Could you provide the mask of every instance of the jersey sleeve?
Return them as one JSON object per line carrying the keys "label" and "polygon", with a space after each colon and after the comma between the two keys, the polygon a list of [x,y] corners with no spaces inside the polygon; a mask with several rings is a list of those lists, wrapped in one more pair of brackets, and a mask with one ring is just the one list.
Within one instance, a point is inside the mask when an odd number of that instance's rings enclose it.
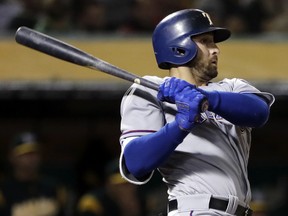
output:
{"label": "jersey sleeve", "polygon": [[[275,99],[275,98],[272,94],[267,92],[263,92],[258,89],[252,85],[247,81],[246,80],[237,78],[229,79],[225,79],[216,84],[217,86],[215,90],[232,92],[239,93],[244,93],[242,94],[248,93],[252,93],[257,95],[265,99],[269,106],[270,106],[274,103]],[[213,82],[211,86],[215,85],[213,84]]]}
{"label": "jersey sleeve", "polygon": [[241,79],[235,79],[235,87],[236,91],[238,91],[242,93],[253,93],[265,99],[269,106],[270,106],[274,103],[275,99],[275,98],[272,94],[267,92],[263,92],[259,90],[255,87],[250,84],[250,83],[245,80]]}
{"label": "jersey sleeve", "polygon": [[153,171],[148,175],[141,179],[138,179],[131,174],[126,167],[125,160],[123,153],[123,151],[122,149],[120,156],[119,165],[120,173],[124,179],[131,183],[138,185],[146,184],[152,177],[154,173],[154,171]]}
{"label": "jersey sleeve", "polygon": [[[126,146],[132,139],[155,132],[162,128],[166,123],[165,117],[162,111],[161,105],[157,98],[157,91],[141,86],[137,84],[133,84],[128,90],[123,97],[121,103],[120,111],[121,117],[121,123],[120,127],[121,131],[120,141],[121,147],[120,164],[120,172],[123,177],[128,181],[135,184],[144,184],[149,181],[153,174],[153,172],[144,179],[137,179],[129,173],[126,167],[125,163],[125,159],[123,156],[123,152]],[[144,77],[158,84],[163,80],[155,77]]]}

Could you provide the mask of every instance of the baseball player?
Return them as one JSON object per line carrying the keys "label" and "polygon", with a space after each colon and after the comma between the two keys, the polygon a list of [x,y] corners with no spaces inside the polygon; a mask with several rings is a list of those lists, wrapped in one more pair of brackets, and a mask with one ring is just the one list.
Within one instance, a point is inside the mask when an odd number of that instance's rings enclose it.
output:
{"label": "baseball player", "polygon": [[148,79],[160,85],[158,92],[136,84],[132,85],[123,97],[121,105],[121,133],[120,141],[122,148],[120,159],[120,170],[123,177],[135,184],[143,184],[148,182],[157,168],[168,188],[168,216],[184,216],[213,215],[236,216],[252,215],[252,211],[249,207],[251,192],[248,178],[247,169],[251,139],[251,129],[263,126],[269,118],[270,107],[274,101],[274,97],[269,93],[261,92],[246,81],[238,78],[227,79],[217,82],[210,81],[218,75],[217,65],[219,54],[218,42],[224,41],[230,37],[230,30],[214,26],[208,14],[198,9],[185,9],[171,14],[164,18],[156,27],[153,33],[153,47],[159,68],[169,70],[169,76],[162,78],[154,76],[144,76]]}
{"label": "baseball player", "polygon": [[0,186],[0,216],[7,216],[62,216],[66,215],[67,195],[67,190],[64,185],[53,178],[42,173],[40,168],[42,156],[41,149],[41,145],[34,133],[28,132],[24,132],[16,135],[9,146],[8,150],[9,165],[11,165],[10,171],[5,178],[1,179]]}

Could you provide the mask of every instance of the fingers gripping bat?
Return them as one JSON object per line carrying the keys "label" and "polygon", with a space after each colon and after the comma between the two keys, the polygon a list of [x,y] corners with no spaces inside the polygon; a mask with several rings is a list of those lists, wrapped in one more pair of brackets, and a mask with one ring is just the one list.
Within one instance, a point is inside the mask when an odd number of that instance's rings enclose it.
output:
{"label": "fingers gripping bat", "polygon": [[[122,69],[115,66],[101,59],[95,57],[71,45],[52,37],[29,28],[23,26],[18,28],[16,32],[15,37],[16,42],[25,46],[29,47],[33,49],[57,58],[77,65],[100,71],[137,84],[142,85],[151,89],[158,91],[159,85],[155,83]],[[204,111],[208,108],[207,101],[201,103],[201,110]]]}

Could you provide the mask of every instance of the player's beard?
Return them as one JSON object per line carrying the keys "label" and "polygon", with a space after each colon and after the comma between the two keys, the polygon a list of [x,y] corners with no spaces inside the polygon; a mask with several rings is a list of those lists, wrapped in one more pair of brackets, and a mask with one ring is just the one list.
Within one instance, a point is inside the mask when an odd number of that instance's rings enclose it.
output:
{"label": "player's beard", "polygon": [[208,62],[196,61],[192,61],[189,63],[189,67],[192,67],[195,75],[201,80],[207,82],[217,77],[218,75],[218,70],[217,63]]}

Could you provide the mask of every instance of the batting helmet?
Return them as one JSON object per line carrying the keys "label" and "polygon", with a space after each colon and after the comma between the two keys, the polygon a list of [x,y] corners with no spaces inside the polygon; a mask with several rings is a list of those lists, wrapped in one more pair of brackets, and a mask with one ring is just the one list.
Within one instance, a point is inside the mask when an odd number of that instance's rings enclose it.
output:
{"label": "batting helmet", "polygon": [[231,33],[228,29],[217,27],[214,26],[208,14],[202,10],[196,9],[185,9],[173,13],[164,18],[156,27],[154,31],[152,36],[154,52],[159,68],[164,69],[169,69],[171,64],[180,65],[185,64],[194,59],[197,53],[197,46],[190,37],[205,33],[212,32],[214,33],[214,41],[217,43],[225,40],[230,37]]}

